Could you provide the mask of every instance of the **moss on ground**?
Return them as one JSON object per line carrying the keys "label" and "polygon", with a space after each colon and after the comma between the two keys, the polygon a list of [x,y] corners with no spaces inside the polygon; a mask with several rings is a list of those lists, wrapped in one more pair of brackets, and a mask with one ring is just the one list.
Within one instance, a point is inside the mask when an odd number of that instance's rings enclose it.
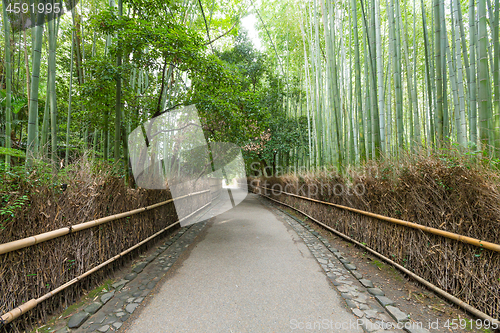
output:
{"label": "moss on ground", "polygon": [[87,295],[83,296],[81,300],[69,306],[61,313],[55,315],[50,319],[42,326],[33,329],[30,333],[45,333],[54,332],[54,329],[59,319],[68,317],[75,313],[86,305],[89,301],[93,299],[105,290],[109,291],[113,282],[115,282],[111,279],[107,279],[97,287],[87,293]]}

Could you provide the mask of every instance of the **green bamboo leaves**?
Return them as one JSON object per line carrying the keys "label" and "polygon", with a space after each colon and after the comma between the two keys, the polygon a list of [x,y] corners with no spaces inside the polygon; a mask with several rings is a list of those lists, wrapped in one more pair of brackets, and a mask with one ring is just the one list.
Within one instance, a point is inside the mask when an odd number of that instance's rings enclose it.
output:
{"label": "green bamboo leaves", "polygon": [[[373,158],[398,157],[402,150],[417,152],[423,147],[448,149],[454,145],[462,152],[479,150],[489,157],[500,158],[500,0],[263,0],[258,12],[262,38],[267,38],[269,62],[274,61],[276,82],[283,94],[276,105],[262,107],[275,108],[297,123],[302,116],[308,123],[303,135],[307,147],[279,153],[271,163],[278,161],[285,165],[290,158],[298,166],[317,167],[331,164],[340,170]],[[22,32],[11,30],[4,7],[4,21],[5,107],[5,148],[11,147],[9,135],[17,118],[15,102],[19,96],[29,96],[27,127],[23,134],[27,139],[27,166],[31,165],[37,153],[51,152],[53,162],[57,162],[57,148],[62,129],[66,131],[66,165],[69,161],[71,143],[80,142],[82,147],[94,146],[98,157],[126,160],[123,138],[129,129],[147,118],[147,113],[132,96],[142,96],[148,88],[157,113],[177,103],[181,84],[191,64],[183,69],[181,47],[155,49],[155,44],[130,44],[129,36],[113,29],[100,31],[87,20],[90,16],[111,8],[117,21],[139,20],[144,13],[119,0],[101,0],[88,3],[89,9],[75,11],[61,22],[61,35],[68,39],[57,44],[59,21],[45,20],[43,15],[32,18],[42,21],[34,29]],[[206,40],[206,51],[214,56],[222,50],[208,40],[218,38],[211,26],[219,24],[221,2],[209,0],[183,0],[174,21],[197,28]],[[101,82],[112,81],[112,89],[103,90],[90,102],[84,91],[87,82],[100,77],[89,62],[99,58],[106,60],[112,70],[102,69]],[[77,114],[86,117],[78,133],[72,120]],[[58,119],[67,105],[66,129]],[[28,44],[24,53],[33,55],[23,64],[23,42]],[[151,69],[142,58],[152,55],[150,61]],[[46,99],[44,112],[39,96]],[[161,44],[166,37],[162,34],[156,41]],[[58,86],[59,80],[70,87]],[[135,41],[150,38],[145,35]]]}
{"label": "green bamboo leaves", "polygon": [[[338,1],[310,0],[293,8],[303,8],[295,13],[301,22],[303,48],[294,60],[303,63],[295,68],[305,72],[304,99],[298,103],[307,104],[307,113],[312,122],[310,129],[311,152],[316,166],[332,164],[342,169],[347,163],[361,163],[367,159],[398,155],[401,150],[411,149],[416,152],[422,147],[449,149],[453,143],[462,151],[469,149],[482,151],[486,155],[500,158],[500,55],[499,26],[500,0],[468,0],[467,4],[459,0],[354,0]],[[336,154],[339,150],[346,155]]]}

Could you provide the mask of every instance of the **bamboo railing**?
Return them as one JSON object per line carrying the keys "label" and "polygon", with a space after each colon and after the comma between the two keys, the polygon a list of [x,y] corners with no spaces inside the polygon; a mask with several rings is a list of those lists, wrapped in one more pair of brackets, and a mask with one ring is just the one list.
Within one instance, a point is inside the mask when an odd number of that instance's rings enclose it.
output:
{"label": "bamboo railing", "polygon": [[[318,200],[306,197],[291,193],[281,191],[278,193],[299,198],[305,200],[318,203],[335,207],[341,209],[346,210],[388,222],[405,226],[410,228],[417,229],[433,234],[447,238],[457,240],[461,242],[477,246],[478,247],[488,249],[493,251],[500,252],[500,245],[470,237],[461,235],[435,228],[429,227],[412,222],[389,217],[365,211],[345,206]],[[273,194],[277,191],[266,187],[256,186],[255,187],[273,191]]]}
{"label": "bamboo railing", "polygon": [[[151,210],[173,202],[175,200],[180,200],[206,193],[214,193],[219,191],[204,190],[186,195],[174,198],[148,206],[82,223],[58,229],[29,237],[6,243],[0,245],[0,254],[4,254],[60,237],[65,235],[94,227],[109,222],[124,218]],[[218,196],[212,197],[208,203],[181,219],[168,226],[124,251],[116,255],[104,262],[69,281],[55,289],[38,298],[30,300],[8,312],[0,316],[0,327],[11,322],[18,317],[35,307],[42,302],[79,281],[82,279],[137,248],[185,220],[202,210],[211,204]],[[210,184],[211,188],[221,186],[218,184]]]}
{"label": "bamboo railing", "polygon": [[10,252],[37,244],[56,238],[72,233],[95,227],[101,224],[113,221],[137,214],[145,212],[159,207],[172,202],[175,200],[179,200],[209,192],[211,190],[205,190],[203,191],[195,192],[187,195],[171,199],[155,204],[126,212],[113,215],[82,223],[58,229],[33,236],[6,243],[0,245],[0,254],[4,254]]}
{"label": "bamboo railing", "polygon": [[[118,254],[97,266],[93,268],[53,290],[36,299],[32,299],[25,303],[4,314],[0,318],[0,326],[7,324],[28,311],[32,309],[42,302],[53,296],[103,267],[125,255],[171,228],[205,208],[212,203],[212,199],[210,202],[183,218],[161,230],[124,251]],[[171,203],[174,199],[171,199],[164,202],[155,205]],[[177,198],[176,199],[179,199],[187,197],[191,195],[196,195],[196,193]],[[203,191],[201,192],[206,193],[208,191]],[[154,206],[154,205],[146,207],[146,208]]]}
{"label": "bamboo railing", "polygon": [[373,254],[393,266],[422,284],[431,290],[465,310],[479,318],[490,323],[492,325],[500,326],[500,321],[475,308],[431,283],[414,273],[390,259],[378,252],[348,236],[321,222],[302,211],[294,207],[277,200],[273,199],[266,195],[259,194],[279,204],[290,208],[298,212],[317,224],[343,238],[355,244]]}

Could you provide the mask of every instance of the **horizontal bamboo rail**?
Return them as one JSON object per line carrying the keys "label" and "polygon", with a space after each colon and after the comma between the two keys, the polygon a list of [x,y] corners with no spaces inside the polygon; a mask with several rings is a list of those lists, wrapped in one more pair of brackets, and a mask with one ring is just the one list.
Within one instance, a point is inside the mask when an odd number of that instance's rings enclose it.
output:
{"label": "horizontal bamboo rail", "polygon": [[[63,290],[79,281],[103,267],[125,255],[171,228],[177,225],[182,221],[190,217],[211,204],[212,200],[210,202],[183,218],[161,230],[156,233],[124,251],[118,254],[97,266],[93,268],[53,290],[36,299],[33,299],[23,304],[4,314],[0,318],[0,326],[7,324],[28,311],[32,309],[42,302],[53,296]],[[183,196],[183,198],[188,196]]]}
{"label": "horizontal bamboo rail", "polygon": [[273,201],[290,208],[298,212],[319,225],[326,229],[366,250],[390,264],[438,294],[477,317],[478,318],[489,321],[490,324],[500,326],[500,321],[473,307],[431,283],[400,265],[385,256],[365,245],[340,232],[329,226],[319,221],[298,209],[294,207],[274,199],[262,194],[259,194]]}
{"label": "horizontal bamboo rail", "polygon": [[82,223],[80,224],[70,226],[47,232],[33,236],[2,244],[0,244],[0,254],[4,254],[10,252],[37,244],[75,232],[81,231],[90,228],[97,226],[101,224],[120,219],[137,214],[148,211],[172,202],[175,200],[183,199],[188,197],[210,192],[210,190],[204,190],[168,200],[155,204],[126,212],[113,215]]}
{"label": "horizontal bamboo rail", "polygon": [[[395,224],[403,225],[411,228],[420,230],[447,238],[456,240],[483,248],[498,252],[500,252],[500,245],[493,243],[466,236],[430,227],[407,221],[389,217],[365,211],[349,207],[301,196],[291,193],[280,191],[279,194],[283,194],[318,203],[336,207],[337,208],[346,210]],[[257,187],[273,191],[273,195],[276,190],[267,188],[268,187],[254,186]]]}

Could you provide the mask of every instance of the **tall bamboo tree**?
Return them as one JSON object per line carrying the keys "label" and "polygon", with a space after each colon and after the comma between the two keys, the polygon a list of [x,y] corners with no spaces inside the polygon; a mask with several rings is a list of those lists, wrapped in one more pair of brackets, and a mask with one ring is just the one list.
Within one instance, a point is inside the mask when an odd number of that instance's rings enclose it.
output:
{"label": "tall bamboo tree", "polygon": [[470,76],[469,99],[470,111],[469,118],[469,122],[470,140],[474,145],[478,145],[477,122],[477,103],[476,68],[476,33],[477,29],[475,24],[476,20],[475,9],[475,0],[469,0],[469,36],[470,44],[469,48],[470,60]]}
{"label": "tall bamboo tree", "polygon": [[500,5],[500,0],[495,0],[495,9],[493,10],[494,14],[492,18],[492,40],[494,49],[493,64],[492,63],[493,69],[494,100],[493,103],[493,124],[492,129],[494,132],[495,143],[494,141],[495,153],[496,157],[500,159],[500,73],[499,62],[500,54],[499,27]]}
{"label": "tall bamboo tree", "polygon": [[[73,30],[70,36],[72,36],[71,40],[71,44],[70,73],[69,87],[68,106],[67,118],[66,139],[65,165],[68,165],[69,159],[70,132],[71,121],[72,101],[72,96],[73,90],[72,92],[73,74],[74,52],[75,34]],[[93,151],[96,149],[94,141]],[[96,133],[94,133],[94,140],[96,137]]]}
{"label": "tall bamboo tree", "polygon": [[376,63],[377,73],[378,95],[378,113],[380,121],[379,123],[380,127],[380,145],[382,152],[386,152],[386,143],[385,136],[386,138],[385,127],[384,98],[383,81],[383,69],[382,48],[381,35],[380,12],[380,0],[374,0],[374,11],[375,13],[374,18],[375,22],[376,42]]}
{"label": "tall bamboo tree", "polygon": [[[115,127],[114,150],[114,158],[116,163],[120,158],[120,154],[121,132],[121,116],[122,112],[121,108],[122,88],[121,72],[122,60],[122,52],[121,47],[122,46],[118,45],[118,49],[116,63],[117,68],[118,72],[116,79],[116,86],[115,109]],[[118,0],[118,15],[120,18],[123,14],[123,9],[122,0]],[[118,36],[119,39],[122,36]]]}
{"label": "tall bamboo tree", "polygon": [[478,95],[479,117],[479,133],[481,145],[484,153],[487,154],[489,147],[490,126],[489,107],[491,100],[491,95],[489,94],[488,65],[488,42],[487,29],[486,6],[486,0],[478,0],[478,15],[479,19],[478,34],[478,49],[479,69],[478,78],[479,84]]}
{"label": "tall bamboo tree", "polygon": [[440,146],[444,139],[444,135],[443,128],[444,130],[443,109],[443,78],[442,69],[441,48],[441,44],[442,40],[441,35],[441,19],[440,0],[434,0],[434,22],[435,44],[435,62],[436,84],[437,99],[436,118],[436,129],[437,137],[436,137],[438,146]]}
{"label": "tall bamboo tree", "polygon": [[[11,104],[12,86],[11,59],[11,51],[10,44],[11,46],[10,33],[10,24],[6,9],[7,7],[7,0],[3,0],[3,23],[5,42],[4,55],[5,53],[5,80],[6,84],[5,115],[5,148],[11,148],[12,114]],[[6,153],[5,158],[6,168],[8,171],[10,164],[10,155]]]}
{"label": "tall bamboo tree", "polygon": [[[28,132],[26,156],[26,164],[29,169],[33,164],[33,158],[36,153],[35,149],[36,131],[36,124],[38,112],[38,94],[40,70],[42,44],[45,15],[44,13],[37,13],[36,25],[33,30],[34,30],[33,40],[34,40],[33,46],[32,75],[30,91],[30,101],[28,119]],[[39,3],[45,6],[45,0],[40,0]]]}
{"label": "tall bamboo tree", "polygon": [[432,111],[434,107],[431,81],[433,81],[433,72],[430,67],[431,58],[430,53],[430,48],[427,29],[426,16],[424,2],[425,1],[421,0],[422,21],[424,41],[425,63],[427,94],[428,108],[429,112],[428,116],[429,122],[429,132],[430,140],[431,144],[434,144],[435,132],[433,124],[433,118]]}
{"label": "tall bamboo tree", "polygon": [[57,131],[58,127],[57,118],[57,107],[56,84],[56,47],[57,43],[56,20],[53,16],[53,14],[49,14],[47,22],[48,28],[48,34],[49,54],[48,67],[49,89],[50,98],[49,98],[51,121],[51,158],[53,163],[57,162]]}
{"label": "tall bamboo tree", "polygon": [[354,43],[355,65],[355,95],[356,115],[359,117],[357,122],[359,137],[359,147],[360,159],[362,160],[366,159],[367,154],[366,151],[365,134],[364,127],[365,129],[362,102],[361,69],[360,57],[359,38],[358,24],[357,23],[358,17],[356,0],[351,0],[351,6],[353,21],[353,27],[352,31]]}

